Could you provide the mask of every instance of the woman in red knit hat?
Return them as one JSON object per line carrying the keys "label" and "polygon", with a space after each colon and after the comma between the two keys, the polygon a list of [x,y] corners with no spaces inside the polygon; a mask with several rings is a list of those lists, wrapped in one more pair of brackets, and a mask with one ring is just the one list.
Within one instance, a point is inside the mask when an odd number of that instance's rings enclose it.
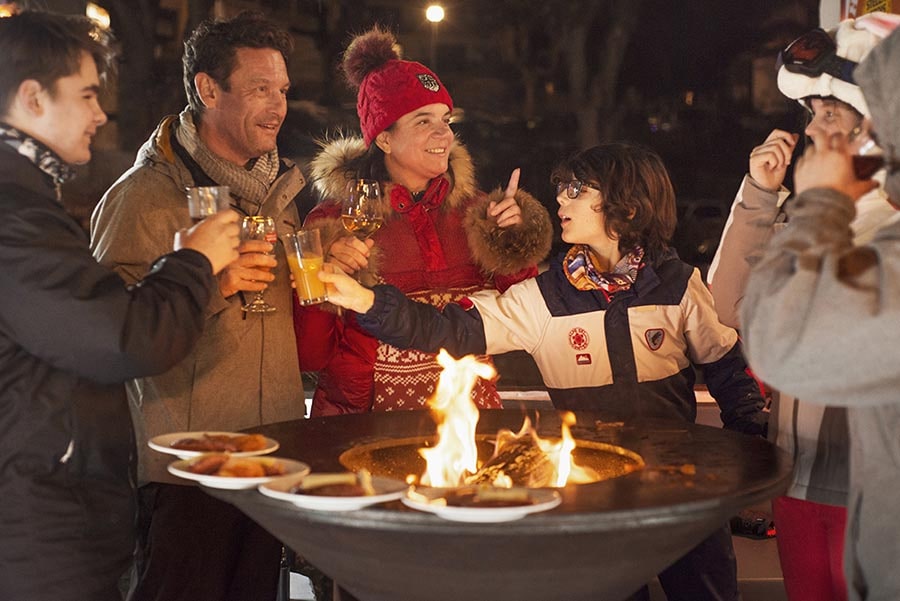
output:
{"label": "woman in red knit hat", "polygon": [[[537,273],[536,265],[549,251],[553,231],[546,209],[530,195],[517,188],[518,170],[514,171],[506,189],[487,193],[477,189],[472,158],[448,126],[454,101],[435,73],[420,63],[399,59],[394,35],[377,27],[353,39],[343,56],[342,69],[350,85],[358,89],[357,109],[362,137],[343,137],[327,141],[311,165],[312,180],[322,201],[309,213],[304,226],[320,228],[328,259],[366,284],[390,283],[411,298],[441,307],[480,289],[502,288]],[[302,370],[318,372],[318,385],[313,397],[312,416],[319,416],[370,411],[421,408],[434,389],[439,371],[434,355],[401,349],[380,342],[358,327],[353,312],[340,313],[327,304],[309,307],[296,307],[295,325]],[[381,182],[383,226],[364,242],[345,232],[340,223],[341,204],[350,183],[361,177]],[[500,402],[493,382],[482,382],[474,393],[476,403],[483,408],[499,408]]]}

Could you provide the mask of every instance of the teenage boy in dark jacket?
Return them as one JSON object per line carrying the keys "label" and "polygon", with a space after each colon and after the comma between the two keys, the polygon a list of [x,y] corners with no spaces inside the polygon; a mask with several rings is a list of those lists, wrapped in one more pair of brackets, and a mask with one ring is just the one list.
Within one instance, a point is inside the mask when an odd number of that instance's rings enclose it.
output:
{"label": "teenage boy in dark jacket", "polygon": [[89,161],[91,138],[107,118],[98,103],[99,85],[112,57],[104,34],[90,20],[30,11],[0,20],[0,136],[0,265],[0,511],[0,599],[119,601],[117,582],[129,563],[134,544],[134,436],[123,384],[127,378],[161,372],[186,355],[201,332],[204,309],[216,284],[214,275],[237,257],[238,229],[234,211],[221,213],[175,236],[175,252],[160,258],[142,281],[130,288],[111,270],[100,266],[91,255],[87,235],[60,205],[60,185],[72,175],[70,165]]}

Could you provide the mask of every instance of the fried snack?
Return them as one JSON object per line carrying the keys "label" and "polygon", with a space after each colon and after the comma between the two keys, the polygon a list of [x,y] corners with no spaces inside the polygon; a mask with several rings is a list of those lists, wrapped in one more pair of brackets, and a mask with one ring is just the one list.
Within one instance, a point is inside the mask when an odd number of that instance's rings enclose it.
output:
{"label": "fried snack", "polygon": [[230,458],[218,471],[215,475],[223,477],[254,478],[267,476],[266,468],[262,463],[240,458]]}
{"label": "fried snack", "polygon": [[186,438],[175,441],[169,445],[173,448],[181,450],[208,452],[249,452],[264,449],[267,445],[267,440],[262,434],[237,435],[239,436],[205,434],[199,438]]}
{"label": "fried snack", "polygon": [[351,472],[332,474],[316,474],[307,476],[297,485],[290,490],[294,493],[321,496],[336,496],[340,497],[363,496],[372,496],[376,492],[372,484],[371,475],[367,470],[363,469],[356,473]]}
{"label": "fried snack", "polygon": [[186,469],[192,473],[222,477],[251,478],[276,476],[283,475],[286,471],[284,464],[278,460],[264,459],[231,457],[228,453],[213,453],[203,455],[194,459],[187,464]]}
{"label": "fried snack", "polygon": [[265,470],[267,476],[278,476],[283,475],[287,472],[285,466],[282,462],[271,460],[267,460],[261,462]]}
{"label": "fried snack", "polygon": [[187,464],[186,470],[196,474],[212,475],[216,474],[229,459],[229,454],[207,454],[196,458]]}
{"label": "fried snack", "polygon": [[268,446],[268,442],[265,436],[258,434],[249,434],[236,437],[235,443],[236,443],[240,452],[248,452],[262,450]]}
{"label": "fried snack", "polygon": [[510,489],[485,486],[461,488],[451,491],[445,497],[448,506],[469,507],[509,507],[529,505],[535,503],[527,489],[521,488],[514,488]]}

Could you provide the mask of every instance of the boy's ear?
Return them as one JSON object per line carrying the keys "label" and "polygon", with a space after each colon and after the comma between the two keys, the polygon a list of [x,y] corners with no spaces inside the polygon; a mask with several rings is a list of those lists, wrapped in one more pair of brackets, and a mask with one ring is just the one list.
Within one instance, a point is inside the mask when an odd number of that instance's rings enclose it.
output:
{"label": "boy's ear", "polygon": [[43,86],[36,80],[32,79],[28,79],[21,82],[12,101],[22,110],[31,116],[39,116],[43,113],[44,105],[44,99],[47,92]]}

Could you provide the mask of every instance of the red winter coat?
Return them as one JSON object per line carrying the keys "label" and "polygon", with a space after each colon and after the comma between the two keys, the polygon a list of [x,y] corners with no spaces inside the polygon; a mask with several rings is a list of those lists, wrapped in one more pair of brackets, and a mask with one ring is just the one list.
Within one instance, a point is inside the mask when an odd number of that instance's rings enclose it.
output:
{"label": "red winter coat", "polygon": [[[480,289],[503,288],[537,273],[536,264],[548,253],[553,230],[546,209],[530,195],[520,190],[516,197],[522,209],[523,223],[511,228],[499,228],[485,215],[489,202],[502,200],[503,190],[487,194],[476,189],[471,157],[458,142],[452,149],[448,173],[432,181],[423,198],[414,203],[405,187],[382,181],[384,224],[372,237],[374,242],[368,269],[358,272],[363,284],[390,283],[411,298],[440,307]],[[441,369],[432,354],[397,348],[377,341],[358,327],[352,311],[339,316],[331,304],[309,307],[295,306],[295,326],[301,370],[318,372],[318,385],[313,398],[312,416],[365,412],[371,410],[420,409],[432,393]],[[347,184],[347,162],[367,151],[362,139],[345,139],[330,143],[312,162],[313,181],[324,200],[311,211],[304,224],[322,229],[323,248],[329,248],[334,240],[346,234],[340,224],[340,203]],[[474,402],[483,409],[500,407],[495,382],[481,381],[474,392]]]}

